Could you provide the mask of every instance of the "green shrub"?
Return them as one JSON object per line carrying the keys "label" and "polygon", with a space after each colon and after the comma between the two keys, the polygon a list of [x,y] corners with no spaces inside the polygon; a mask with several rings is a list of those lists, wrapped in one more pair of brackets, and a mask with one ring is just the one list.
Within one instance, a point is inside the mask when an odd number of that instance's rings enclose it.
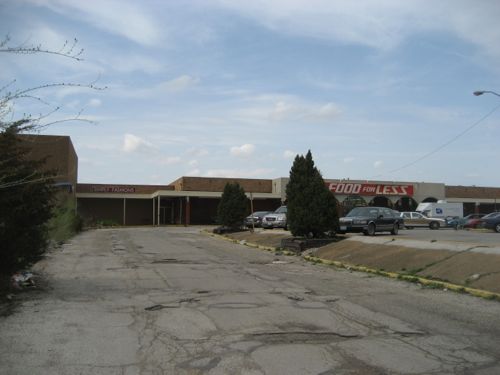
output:
{"label": "green shrub", "polygon": [[288,226],[293,235],[297,237],[325,237],[326,233],[335,231],[338,227],[337,203],[335,197],[326,186],[321,174],[319,170],[315,167],[311,152],[309,150],[305,157],[297,155],[290,171],[290,179],[286,187],[287,205],[288,210],[287,215]]}
{"label": "green shrub", "polygon": [[241,227],[245,218],[249,214],[248,199],[245,194],[244,189],[237,183],[232,184],[228,182],[225,186],[217,211],[217,222],[222,225],[231,229],[237,229]]}
{"label": "green shrub", "polygon": [[80,215],[76,213],[75,200],[70,198],[64,201],[53,210],[53,215],[49,222],[49,238],[57,243],[61,243],[69,239],[82,230],[83,225],[83,221]]}

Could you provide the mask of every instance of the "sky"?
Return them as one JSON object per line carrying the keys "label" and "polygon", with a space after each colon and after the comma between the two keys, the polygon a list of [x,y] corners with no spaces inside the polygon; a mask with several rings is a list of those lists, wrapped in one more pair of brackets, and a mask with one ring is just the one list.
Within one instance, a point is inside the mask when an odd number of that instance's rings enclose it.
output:
{"label": "sky", "polygon": [[[500,174],[497,167],[500,156],[500,97],[493,94],[473,95],[476,90],[500,91],[500,1],[431,0],[285,0],[182,0],[0,0],[0,39],[10,38],[5,47],[38,46],[46,50],[68,52],[74,38],[78,41],[71,54],[82,49],[81,61],[54,54],[22,54],[0,53],[0,94],[55,83],[68,83],[94,87],[57,86],[36,90],[31,98],[22,98],[11,104],[8,119],[43,115],[45,122],[57,122],[41,130],[41,134],[70,135],[79,158],[78,182],[118,184],[168,184],[182,176],[264,178],[287,177],[295,156],[311,150],[315,163],[325,178],[396,181],[439,182],[454,185],[500,186]],[[76,117],[92,121],[62,121]]]}

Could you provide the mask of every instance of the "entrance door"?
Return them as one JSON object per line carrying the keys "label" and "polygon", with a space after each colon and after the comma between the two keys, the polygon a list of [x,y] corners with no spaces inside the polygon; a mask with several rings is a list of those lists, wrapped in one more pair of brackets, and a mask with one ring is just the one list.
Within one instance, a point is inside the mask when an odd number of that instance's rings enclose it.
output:
{"label": "entrance door", "polygon": [[160,225],[163,225],[174,224],[174,208],[173,201],[171,200],[164,201],[162,200],[161,202],[162,206],[160,206]]}

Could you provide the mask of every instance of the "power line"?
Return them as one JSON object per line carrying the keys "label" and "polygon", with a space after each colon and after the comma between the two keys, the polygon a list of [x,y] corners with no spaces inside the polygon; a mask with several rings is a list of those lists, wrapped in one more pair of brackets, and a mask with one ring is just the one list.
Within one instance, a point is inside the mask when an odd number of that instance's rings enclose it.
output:
{"label": "power line", "polygon": [[[398,172],[419,162],[436,153],[450,144],[471,130],[492,115],[496,111],[500,108],[500,104],[491,110],[485,115],[461,132],[433,150],[427,153],[415,160],[409,163],[397,168],[387,172],[386,174],[390,174]],[[380,174],[375,176],[371,177],[372,178],[383,176],[385,174]]]}

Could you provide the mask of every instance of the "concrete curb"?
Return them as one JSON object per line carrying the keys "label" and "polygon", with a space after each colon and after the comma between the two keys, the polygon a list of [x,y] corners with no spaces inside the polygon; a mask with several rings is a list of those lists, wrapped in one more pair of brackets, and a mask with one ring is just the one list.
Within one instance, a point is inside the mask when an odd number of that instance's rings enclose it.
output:
{"label": "concrete curb", "polygon": [[500,301],[500,294],[483,290],[466,287],[464,286],[441,281],[428,279],[417,276],[405,274],[378,270],[363,266],[357,266],[337,261],[328,260],[307,255],[303,258],[314,263],[319,263],[349,270],[373,274],[400,280],[402,280],[420,284],[432,288],[437,288],[445,290],[451,290],[456,292],[463,293],[482,298],[492,300],[496,300]]}
{"label": "concrete curb", "polygon": [[[324,259],[308,255],[303,255],[302,258],[314,264],[322,264],[353,271],[362,272],[381,276],[420,284],[426,287],[453,291],[459,293],[463,293],[490,300],[500,301],[500,294],[483,290],[466,287],[464,286],[441,281],[428,279],[417,276],[392,272],[383,271],[363,266],[357,266],[342,262]],[[206,230],[202,230],[201,232],[215,238],[250,247],[272,252],[280,251],[284,255],[297,256],[296,252],[282,251],[278,248],[250,243],[244,240],[237,240],[221,235],[212,233]]]}
{"label": "concrete curb", "polygon": [[252,243],[245,240],[239,240],[233,239],[223,235],[213,233],[207,230],[202,230],[201,233],[208,235],[214,238],[218,238],[230,242],[258,249],[271,252],[278,252],[278,251],[284,255],[291,256],[296,256],[297,254],[293,252],[286,250],[282,250],[279,248],[269,246],[265,246]]}

